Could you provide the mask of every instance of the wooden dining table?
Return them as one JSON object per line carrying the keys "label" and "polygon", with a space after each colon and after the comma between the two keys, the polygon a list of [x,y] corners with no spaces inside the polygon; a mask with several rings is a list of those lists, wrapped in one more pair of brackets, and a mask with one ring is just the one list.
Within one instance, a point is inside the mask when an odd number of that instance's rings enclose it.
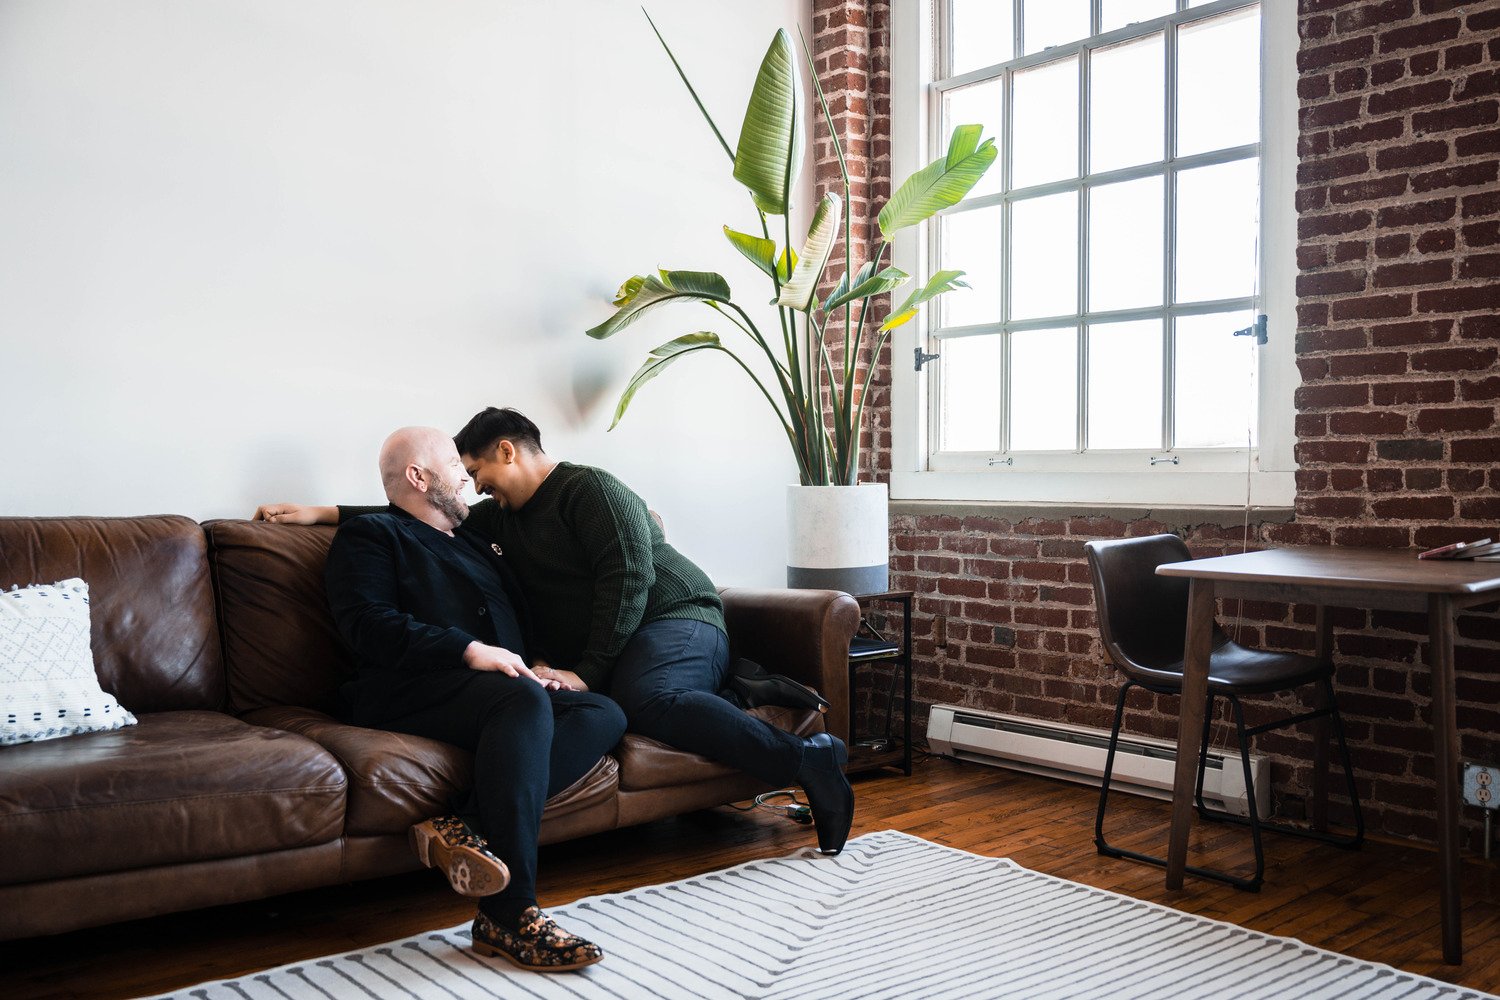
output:
{"label": "wooden dining table", "polygon": [[[1167,889],[1181,889],[1186,864],[1196,776],[1206,704],[1208,669],[1217,597],[1315,605],[1315,655],[1331,663],[1333,648],[1330,607],[1427,613],[1430,642],[1427,667],[1432,676],[1432,724],[1436,778],[1437,840],[1443,958],[1452,965],[1462,962],[1459,824],[1460,781],[1454,658],[1455,615],[1461,610],[1500,600],[1500,562],[1417,559],[1415,550],[1383,550],[1299,545],[1160,565],[1158,575],[1189,578],[1189,606],[1166,881]],[[1310,818],[1317,829],[1326,825],[1326,739],[1317,740]]]}

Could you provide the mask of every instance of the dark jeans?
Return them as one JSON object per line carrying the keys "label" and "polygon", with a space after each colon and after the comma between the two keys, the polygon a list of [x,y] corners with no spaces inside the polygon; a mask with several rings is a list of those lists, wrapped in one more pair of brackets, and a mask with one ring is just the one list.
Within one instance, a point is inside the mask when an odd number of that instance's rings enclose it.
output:
{"label": "dark jeans", "polygon": [[710,624],[689,620],[667,619],[643,625],[628,642],[613,666],[610,694],[624,710],[629,730],[727,764],[776,787],[792,783],[801,765],[803,740],[744,712],[718,694],[724,685],[728,664],[728,641],[723,632]]}
{"label": "dark jeans", "polygon": [[455,801],[458,817],[486,838],[495,854],[507,864],[511,878],[505,891],[482,900],[479,908],[493,918],[510,921],[523,907],[535,904],[537,836],[545,800],[575,783],[618,743],[625,729],[625,718],[617,704],[597,693],[546,691],[534,681],[494,672],[453,670],[436,672],[422,680],[423,704],[415,707],[409,704],[368,723],[383,729],[436,739],[470,750],[475,756],[472,788]]}

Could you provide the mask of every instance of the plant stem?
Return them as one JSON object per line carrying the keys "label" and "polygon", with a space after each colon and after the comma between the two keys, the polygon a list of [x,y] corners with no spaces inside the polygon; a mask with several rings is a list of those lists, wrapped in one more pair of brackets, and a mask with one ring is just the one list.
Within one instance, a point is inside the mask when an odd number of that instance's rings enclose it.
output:
{"label": "plant stem", "polygon": [[[841,476],[848,479],[857,474],[857,460],[860,447],[860,430],[863,408],[863,389],[859,395],[860,405],[857,413],[851,411],[854,405],[854,378],[857,373],[857,361],[863,338],[868,309],[872,296],[863,299],[852,351],[845,354],[845,388],[842,417],[846,423],[852,422],[853,444],[845,464],[838,470]],[[883,239],[875,255],[872,273],[878,273],[885,253],[890,244]],[[872,370],[879,352],[877,347],[866,376],[866,388],[868,385],[868,371]]]}
{"label": "plant stem", "polygon": [[[780,299],[781,283],[779,272],[779,261],[774,251],[774,241],[771,241],[766,213],[757,211],[762,226],[763,238],[773,243],[772,267],[771,272],[776,298]],[[789,360],[792,356],[792,346],[785,315],[778,305],[777,313],[783,335],[783,346]],[[789,254],[787,260],[791,262]]]}
{"label": "plant stem", "polygon": [[[844,220],[845,266],[844,273],[851,286],[853,282],[852,262],[851,185],[844,153],[809,47],[799,26],[798,32],[809,74],[812,80],[838,161],[842,180],[844,199]],[[850,324],[852,313],[852,303],[846,303],[844,309],[844,350],[847,365],[850,343]],[[839,414],[835,412],[835,462],[839,461],[841,449],[837,442],[844,437],[846,428],[840,428]],[[835,411],[840,410],[837,391],[834,390]],[[829,376],[831,390],[835,384],[830,369]],[[821,327],[819,343],[823,348]],[[819,408],[821,412],[822,404],[820,392]]]}
{"label": "plant stem", "polygon": [[[800,374],[793,374],[796,369],[788,370],[776,357],[746,312],[732,301],[726,304],[743,318],[743,324],[729,316],[728,318],[748,334],[761,348],[773,366],[783,398],[787,405],[791,425],[797,437],[792,443],[794,455],[801,469],[807,469],[809,465],[809,451],[806,436],[806,405],[801,393]],[[807,473],[803,472],[804,485],[808,484]]]}
{"label": "plant stem", "polygon": [[[859,396],[859,401],[855,416],[856,426],[861,422],[871,380],[878,363],[879,356],[890,336],[890,329],[882,332],[875,345]],[[852,460],[848,469],[843,472],[848,484],[852,486],[857,475],[858,459],[860,448],[858,438],[852,450]]]}
{"label": "plant stem", "polygon": [[799,477],[805,480],[807,476],[804,462],[790,423],[783,416],[779,408],[760,380],[734,352],[721,346],[710,345],[713,349],[718,350],[730,356],[741,368],[761,392],[775,414],[792,447],[799,466]]}
{"label": "plant stem", "polygon": [[[761,335],[755,330],[718,308],[717,304],[711,302],[706,304],[713,308],[748,335],[760,346],[776,370],[779,380],[786,376],[787,370],[773,354]],[[743,316],[745,312],[733,303],[725,303],[737,311]]]}

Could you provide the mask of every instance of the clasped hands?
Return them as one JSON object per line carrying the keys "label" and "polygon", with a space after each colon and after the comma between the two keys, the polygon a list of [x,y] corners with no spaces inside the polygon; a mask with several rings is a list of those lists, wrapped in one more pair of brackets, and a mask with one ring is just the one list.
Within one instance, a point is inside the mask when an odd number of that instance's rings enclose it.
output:
{"label": "clasped hands", "polygon": [[504,648],[483,643],[476,640],[470,643],[464,653],[464,665],[473,670],[500,672],[512,677],[525,677],[535,681],[547,690],[588,691],[587,685],[572,671],[554,668],[543,661],[538,661],[529,668],[518,655]]}

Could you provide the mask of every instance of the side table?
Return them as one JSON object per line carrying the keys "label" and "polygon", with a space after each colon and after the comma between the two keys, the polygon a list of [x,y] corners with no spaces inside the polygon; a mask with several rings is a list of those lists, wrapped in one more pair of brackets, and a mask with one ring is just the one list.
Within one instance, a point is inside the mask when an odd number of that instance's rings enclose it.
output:
{"label": "side table", "polygon": [[[914,591],[893,591],[878,594],[854,595],[863,610],[875,605],[899,605],[902,617],[901,641],[886,640],[863,625],[851,644],[849,660],[850,691],[854,691],[857,670],[868,665],[886,663],[891,665],[892,675],[887,697],[886,731],[883,737],[860,740],[856,726],[854,701],[850,702],[848,774],[898,765],[907,777],[912,773],[911,701],[912,695],[911,622]],[[897,676],[903,683],[903,713],[901,738],[893,738],[890,732]]]}

